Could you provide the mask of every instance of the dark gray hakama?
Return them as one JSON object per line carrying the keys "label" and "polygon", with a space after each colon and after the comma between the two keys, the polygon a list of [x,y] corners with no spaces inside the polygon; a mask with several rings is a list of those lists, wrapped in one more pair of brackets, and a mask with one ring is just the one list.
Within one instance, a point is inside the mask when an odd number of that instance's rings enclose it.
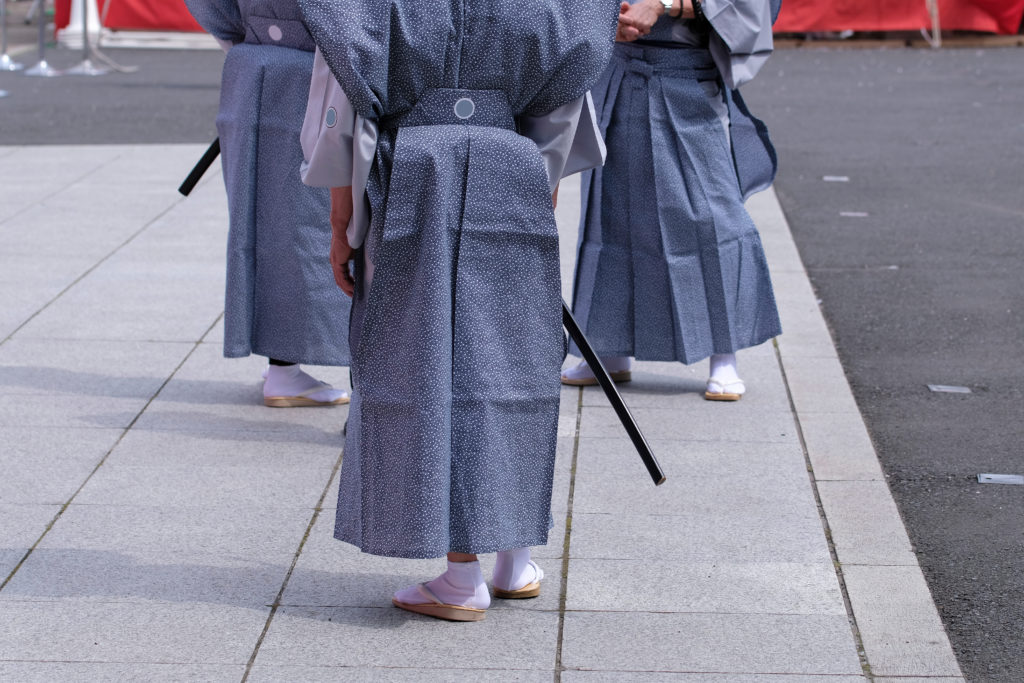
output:
{"label": "dark gray hakama", "polygon": [[[345,467],[350,465],[349,455],[359,451],[359,474],[343,471],[336,536],[373,554],[433,557],[449,552],[487,552],[544,544],[547,539],[560,389],[558,375],[564,352],[561,334],[558,240],[546,175],[535,144],[509,130],[459,124],[451,113],[456,91],[436,92],[446,104],[432,110],[450,116],[446,125],[405,127],[382,134],[396,141],[388,195],[413,199],[388,202],[370,228],[374,275],[368,291],[361,286],[354,310],[354,401],[350,415]],[[465,91],[479,109],[491,109],[477,91]],[[503,156],[519,160],[515,168],[493,163]]]}
{"label": "dark gray hakama", "polygon": [[221,139],[223,169],[229,204],[230,222],[227,253],[224,347],[225,357],[246,357],[251,353],[298,363],[345,366],[350,362],[347,334],[350,301],[335,285],[326,253],[331,239],[328,191],[303,185],[298,171],[303,159],[298,137],[302,127],[315,46],[303,23],[295,1],[249,2],[230,0],[188,0],[189,8],[203,27],[223,41],[234,43],[225,60],[217,128]]}
{"label": "dark gray hakama", "polygon": [[[640,360],[695,362],[716,353],[729,353],[765,342],[781,332],[767,265],[757,230],[745,209],[731,142],[723,129],[722,116],[727,105],[717,67],[708,49],[617,44],[612,63],[592,93],[608,148],[608,163],[584,176],[580,242],[574,290],[574,312],[597,350],[604,355],[633,356]],[[718,112],[708,98],[718,98],[723,104]]]}
{"label": "dark gray hakama", "polygon": [[[522,117],[539,117],[581,97],[600,74],[610,53],[616,3],[583,0],[538,4],[535,12],[501,2],[446,2],[426,7],[419,1],[302,0],[303,10],[326,60],[358,115],[379,122],[375,164],[366,185],[371,218],[357,282],[351,329],[353,392],[341,479],[335,536],[372,554],[412,558],[440,557],[449,552],[482,553],[545,544],[551,524],[550,508],[564,342],[561,324],[558,244],[547,168],[536,143],[514,131]],[[470,99],[472,115],[461,119],[456,102]]]}

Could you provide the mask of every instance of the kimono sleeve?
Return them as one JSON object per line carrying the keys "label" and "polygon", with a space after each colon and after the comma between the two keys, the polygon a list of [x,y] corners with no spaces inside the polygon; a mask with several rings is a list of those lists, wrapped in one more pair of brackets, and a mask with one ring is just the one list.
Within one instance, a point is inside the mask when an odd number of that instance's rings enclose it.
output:
{"label": "kimono sleeve", "polygon": [[199,24],[209,33],[215,37],[223,48],[245,41],[245,25],[240,12],[237,0],[185,0],[186,7]]}
{"label": "kimono sleeve", "polygon": [[355,114],[348,99],[330,70],[319,51],[317,51],[314,60],[308,102],[300,138],[304,159],[301,169],[302,180],[307,185],[315,187],[348,187],[352,185]]}
{"label": "kimono sleeve", "polygon": [[727,86],[732,90],[754,78],[773,50],[772,20],[772,3],[768,0],[702,0],[704,12],[714,30],[710,47]]}
{"label": "kimono sleeve", "polygon": [[556,109],[545,116],[520,117],[520,132],[535,142],[539,148],[547,170],[550,188],[553,192],[561,179],[573,174],[603,165],[606,153],[606,149],[597,124],[597,118],[590,92]]}
{"label": "kimono sleeve", "polygon": [[370,212],[366,197],[366,188],[375,157],[378,134],[377,124],[358,115],[319,51],[315,55],[308,104],[300,138],[304,159],[300,171],[303,183],[310,186],[336,188],[351,187],[353,195],[353,212],[347,232],[351,247],[360,247],[369,228]]}

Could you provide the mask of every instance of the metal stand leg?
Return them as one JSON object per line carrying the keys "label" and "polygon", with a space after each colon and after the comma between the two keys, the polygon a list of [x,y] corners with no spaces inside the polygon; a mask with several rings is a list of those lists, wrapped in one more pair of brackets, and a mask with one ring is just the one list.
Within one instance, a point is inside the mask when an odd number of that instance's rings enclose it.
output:
{"label": "metal stand leg", "polygon": [[82,8],[82,27],[83,49],[83,60],[77,65],[64,72],[69,75],[96,76],[109,74],[112,71],[108,68],[97,66],[92,61],[92,47],[90,42],[88,29],[89,7],[90,0],[80,0]]}
{"label": "metal stand leg", "polygon": [[[50,66],[46,61],[45,56],[46,34],[47,23],[45,13],[45,4],[40,4],[39,31],[39,62],[34,66],[24,72],[26,76],[43,77],[51,77],[60,76],[61,72]],[[41,3],[45,3],[45,0],[41,0]]]}
{"label": "metal stand leg", "polygon": [[[7,13],[6,6],[6,0],[0,0],[0,72],[5,71],[17,71],[23,69],[23,65],[12,60],[8,53]],[[6,95],[5,91],[0,97]]]}
{"label": "metal stand leg", "polygon": [[25,17],[24,22],[27,25],[31,23],[35,17],[37,13],[42,13],[42,4],[45,0],[33,0],[33,3]]}

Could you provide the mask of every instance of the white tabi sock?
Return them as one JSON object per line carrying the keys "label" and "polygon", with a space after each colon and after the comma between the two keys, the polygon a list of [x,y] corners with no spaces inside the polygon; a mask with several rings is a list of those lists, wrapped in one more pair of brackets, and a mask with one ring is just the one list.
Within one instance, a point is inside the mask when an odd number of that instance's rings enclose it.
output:
{"label": "white tabi sock", "polygon": [[[600,359],[608,372],[613,373],[627,371],[631,370],[631,357],[627,356],[601,356]],[[593,379],[594,375],[588,364],[585,360],[581,360],[578,364],[567,369],[562,372],[562,378],[572,380]]]}
{"label": "white tabi sock", "polygon": [[720,384],[727,385],[742,381],[738,375],[736,355],[731,353],[729,354],[715,354],[710,357],[710,378]]}
{"label": "white tabi sock", "polygon": [[[469,562],[449,562],[447,571],[426,584],[430,591],[446,604],[485,610],[490,605],[490,595],[482,574],[479,561]],[[419,585],[413,585],[395,593],[394,598],[399,602],[407,604],[422,604],[433,602],[419,590]]]}
{"label": "white tabi sock", "polygon": [[531,559],[531,548],[520,548],[512,550],[498,552],[492,582],[495,588],[506,591],[514,591],[541,580],[544,572]]}
{"label": "white tabi sock", "polygon": [[266,369],[263,391],[264,397],[296,397],[320,386],[322,389],[305,395],[309,400],[327,403],[333,402],[345,396],[346,392],[336,389],[325,383],[319,381],[303,371],[297,364],[288,366],[271,365]]}

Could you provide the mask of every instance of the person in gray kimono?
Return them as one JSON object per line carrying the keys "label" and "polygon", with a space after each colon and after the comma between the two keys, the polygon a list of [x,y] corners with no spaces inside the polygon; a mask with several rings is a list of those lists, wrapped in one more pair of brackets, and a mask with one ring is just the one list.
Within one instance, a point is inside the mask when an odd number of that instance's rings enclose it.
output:
{"label": "person in gray kimono", "polygon": [[[760,235],[744,207],[745,197],[772,184],[776,168],[775,154],[762,123],[752,117],[735,88],[754,77],[772,51],[772,2],[768,0],[636,0],[622,5],[615,55],[593,95],[608,148],[608,164],[584,176],[581,229],[574,289],[574,313],[613,376],[621,382],[630,379],[630,359],[694,363],[710,356],[710,375],[703,395],[710,400],[739,400],[746,388],[737,371],[736,351],[762,343],[782,333]],[[583,361],[562,374],[564,384],[583,385],[597,383],[589,367]]]}
{"label": "person in gray kimono", "polygon": [[561,177],[603,163],[603,148],[588,92],[610,59],[618,11],[617,0],[445,0],[299,0],[318,49],[303,136],[306,183],[332,188],[334,237],[330,254],[339,286],[354,297],[350,343],[353,350],[353,390],[334,536],[372,554],[403,558],[448,557],[447,570],[436,579],[398,591],[392,602],[402,609],[444,619],[473,622],[482,618],[491,600],[476,554],[498,552],[492,587],[497,599],[538,596],[543,573],[531,558],[530,547],[545,544],[552,522],[550,513],[559,403],[559,371],[564,357],[557,234],[552,200]]}
{"label": "person in gray kimono", "polygon": [[350,303],[334,285],[331,270],[320,255],[330,240],[329,192],[304,186],[299,175],[302,156],[299,140],[315,46],[302,21],[296,0],[185,0],[192,15],[227,51],[222,80],[220,112],[217,121],[230,214],[223,352],[229,358],[258,354],[269,358],[263,385],[264,404],[273,407],[326,406],[349,402],[348,394],[305,373],[299,364],[347,366],[350,362],[347,334]]}

